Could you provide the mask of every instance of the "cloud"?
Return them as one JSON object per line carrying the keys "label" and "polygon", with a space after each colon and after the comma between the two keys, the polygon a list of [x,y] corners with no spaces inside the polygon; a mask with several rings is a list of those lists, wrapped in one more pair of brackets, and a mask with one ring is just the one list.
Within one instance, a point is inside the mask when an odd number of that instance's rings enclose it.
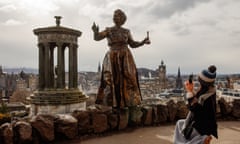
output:
{"label": "cloud", "polygon": [[16,26],[25,24],[25,22],[17,21],[19,20],[10,19],[6,21],[3,23],[3,25],[8,26]]}
{"label": "cloud", "polygon": [[34,16],[47,15],[59,9],[59,8],[53,1],[47,0],[30,1],[28,0],[23,0],[19,2],[19,7],[24,11],[28,13],[25,13],[31,16]]}
{"label": "cloud", "polygon": [[0,7],[0,11],[7,12],[14,12],[15,14],[20,13],[29,16],[35,16],[46,15],[52,12],[57,10],[58,8],[54,1],[48,0],[40,0],[36,1],[26,0],[7,0],[9,1],[4,1],[0,2],[0,3],[2,6]]}
{"label": "cloud", "polygon": [[180,13],[185,11],[196,6],[197,4],[205,2],[209,2],[211,0],[169,0],[167,1],[163,1],[159,2],[158,0],[148,4],[150,5],[146,6],[150,8],[148,10],[150,15],[154,16],[160,19],[164,18],[168,18],[177,13]]}
{"label": "cloud", "polygon": [[8,20],[7,21],[3,23],[3,25],[8,26],[15,26],[22,25],[26,22],[17,21],[19,20],[10,19]]}
{"label": "cloud", "polygon": [[[99,42],[94,41],[91,26],[94,20],[100,26],[100,30],[113,25],[112,20],[113,11],[118,8],[122,9],[126,14],[128,19],[124,27],[129,28],[135,40],[142,40],[146,35],[146,31],[150,31],[151,45],[145,46],[141,48],[132,50],[137,66],[156,69],[163,59],[170,74],[177,72],[177,67],[180,66],[182,72],[197,72],[203,68],[207,67],[210,62],[220,66],[219,70],[224,73],[233,72],[240,72],[236,65],[236,61],[239,61],[240,45],[239,39],[240,39],[239,29],[240,21],[239,13],[240,1],[236,0],[161,0],[143,0],[139,1],[131,0],[52,0],[41,0],[37,1],[23,0],[0,0],[0,30],[3,34],[0,37],[0,47],[5,49],[0,53],[0,57],[3,65],[16,65],[17,62],[13,60],[5,60],[2,58],[15,57],[21,66],[37,67],[38,60],[36,55],[38,54],[37,43],[37,38],[31,31],[36,28],[55,25],[54,15],[59,15],[64,16],[60,25],[79,30],[83,32],[82,36],[78,40],[79,47],[78,51],[79,57],[79,70],[97,70],[98,62],[102,62],[105,53],[108,49],[107,41],[103,40]],[[21,52],[12,54],[13,50]]]}
{"label": "cloud", "polygon": [[5,12],[11,12],[17,10],[16,6],[12,4],[8,4],[10,5],[5,5],[0,7],[0,11]]}

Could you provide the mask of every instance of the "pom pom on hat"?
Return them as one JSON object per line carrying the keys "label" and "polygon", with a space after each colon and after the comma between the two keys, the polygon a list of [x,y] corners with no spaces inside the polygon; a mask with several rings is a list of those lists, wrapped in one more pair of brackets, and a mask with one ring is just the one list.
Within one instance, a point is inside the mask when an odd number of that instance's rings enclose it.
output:
{"label": "pom pom on hat", "polygon": [[216,77],[216,67],[214,65],[210,65],[212,66],[209,66],[207,70],[203,70],[199,75],[199,78],[204,81],[208,83],[214,82]]}

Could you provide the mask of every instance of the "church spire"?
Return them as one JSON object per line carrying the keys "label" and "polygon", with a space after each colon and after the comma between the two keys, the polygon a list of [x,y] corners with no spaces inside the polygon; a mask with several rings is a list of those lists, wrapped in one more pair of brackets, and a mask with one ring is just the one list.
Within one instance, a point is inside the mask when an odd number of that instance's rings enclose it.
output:
{"label": "church spire", "polygon": [[178,76],[176,77],[180,78],[181,77],[180,68],[179,66],[178,69]]}
{"label": "church spire", "polygon": [[176,88],[178,89],[182,89],[183,87],[183,82],[181,77],[180,68],[179,66],[178,69],[178,74],[176,80]]}
{"label": "church spire", "polygon": [[101,70],[101,65],[99,61],[98,67],[98,71],[100,74]]}
{"label": "church spire", "polygon": [[0,75],[4,74],[3,73],[2,66],[0,64]]}

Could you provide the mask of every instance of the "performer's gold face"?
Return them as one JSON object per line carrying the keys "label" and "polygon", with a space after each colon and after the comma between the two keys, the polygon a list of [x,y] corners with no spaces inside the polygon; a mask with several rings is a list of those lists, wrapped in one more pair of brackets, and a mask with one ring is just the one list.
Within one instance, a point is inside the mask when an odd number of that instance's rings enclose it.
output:
{"label": "performer's gold face", "polygon": [[121,26],[123,23],[123,21],[120,14],[117,12],[115,12],[113,18],[114,23],[118,26]]}

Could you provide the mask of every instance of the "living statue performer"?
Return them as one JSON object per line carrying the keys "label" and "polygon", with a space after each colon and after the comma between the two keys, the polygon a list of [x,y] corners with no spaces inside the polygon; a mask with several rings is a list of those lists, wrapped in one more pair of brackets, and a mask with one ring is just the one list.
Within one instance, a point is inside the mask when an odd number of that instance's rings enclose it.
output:
{"label": "living statue performer", "polygon": [[140,104],[142,99],[139,86],[138,77],[136,66],[132,55],[128,47],[128,45],[133,48],[139,47],[145,44],[150,44],[150,39],[149,41],[148,32],[146,38],[140,42],[134,41],[131,35],[130,30],[122,27],[125,22],[127,18],[125,14],[122,10],[118,9],[114,11],[113,20],[115,25],[112,27],[107,27],[104,31],[99,32],[99,27],[94,23],[92,27],[94,34],[94,40],[98,41],[107,38],[108,45],[110,49],[106,54],[103,63],[101,79],[101,83],[97,95],[96,104],[111,106],[114,108],[119,109],[123,108],[136,106]]}

